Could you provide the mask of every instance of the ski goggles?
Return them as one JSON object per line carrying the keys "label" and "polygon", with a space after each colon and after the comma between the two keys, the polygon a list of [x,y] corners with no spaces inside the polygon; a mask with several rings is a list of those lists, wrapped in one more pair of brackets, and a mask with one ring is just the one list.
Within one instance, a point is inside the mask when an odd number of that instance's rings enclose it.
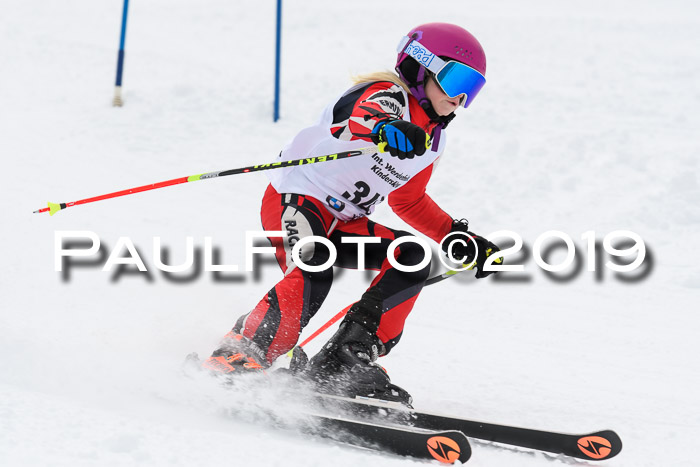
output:
{"label": "ski goggles", "polygon": [[448,97],[453,98],[463,94],[466,96],[463,105],[466,109],[485,84],[485,77],[475,69],[455,60],[445,61],[430,51],[417,41],[405,35],[398,46],[397,52],[406,54],[433,73],[436,82]]}

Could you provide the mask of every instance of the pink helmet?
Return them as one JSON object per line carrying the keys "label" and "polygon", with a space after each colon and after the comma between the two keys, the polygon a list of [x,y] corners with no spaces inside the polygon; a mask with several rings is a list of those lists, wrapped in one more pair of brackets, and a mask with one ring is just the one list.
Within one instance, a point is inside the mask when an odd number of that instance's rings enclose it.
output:
{"label": "pink helmet", "polygon": [[[430,74],[427,69],[428,65],[435,72],[434,63],[428,64],[423,58],[427,60],[432,56],[439,56],[444,62],[455,61],[465,65],[479,73],[471,72],[480,83],[476,82],[472,93],[468,93],[463,106],[468,106],[483,84],[486,70],[486,59],[484,51],[481,45],[473,35],[459,26],[447,23],[427,23],[414,28],[404,37],[399,45],[396,67],[396,71],[426,111],[432,120],[447,123],[455,114],[445,117],[441,117],[436,114],[425,94],[424,87]],[[442,74],[437,74],[438,82]],[[412,46],[417,42],[419,46]]]}
{"label": "pink helmet", "polygon": [[[418,41],[425,47],[438,56],[458,61],[467,65],[484,75],[486,74],[486,58],[482,46],[474,36],[466,30],[459,26],[447,23],[428,23],[416,27],[409,32],[407,36]],[[402,49],[397,56],[397,69],[408,56]]]}

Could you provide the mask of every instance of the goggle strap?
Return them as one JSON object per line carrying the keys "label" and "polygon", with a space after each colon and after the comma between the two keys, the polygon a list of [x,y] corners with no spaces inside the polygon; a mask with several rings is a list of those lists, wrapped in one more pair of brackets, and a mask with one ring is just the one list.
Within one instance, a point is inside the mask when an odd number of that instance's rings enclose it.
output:
{"label": "goggle strap", "polygon": [[411,39],[409,36],[403,36],[400,41],[396,49],[397,53],[401,53],[403,52],[405,47]]}
{"label": "goggle strap", "polygon": [[397,49],[398,53],[404,53],[416,60],[420,64],[435,74],[436,74],[444,67],[445,63],[442,59],[430,51],[416,40],[411,38],[408,36],[404,36],[399,43]]}

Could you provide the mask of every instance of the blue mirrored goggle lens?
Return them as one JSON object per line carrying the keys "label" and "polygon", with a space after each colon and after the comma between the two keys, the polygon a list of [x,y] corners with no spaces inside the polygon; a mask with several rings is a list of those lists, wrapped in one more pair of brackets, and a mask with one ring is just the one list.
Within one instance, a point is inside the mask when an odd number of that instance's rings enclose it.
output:
{"label": "blue mirrored goggle lens", "polygon": [[448,97],[456,97],[462,94],[467,95],[463,106],[466,108],[478,93],[485,83],[485,77],[471,67],[455,61],[450,61],[444,65],[442,69],[436,74],[436,80]]}

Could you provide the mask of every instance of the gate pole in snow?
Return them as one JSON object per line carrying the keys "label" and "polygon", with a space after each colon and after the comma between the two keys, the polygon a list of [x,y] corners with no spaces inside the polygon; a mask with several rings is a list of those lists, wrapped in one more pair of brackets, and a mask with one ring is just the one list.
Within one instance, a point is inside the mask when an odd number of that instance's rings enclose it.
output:
{"label": "gate pole in snow", "polygon": [[116,76],[115,93],[113,101],[113,106],[121,107],[123,103],[121,96],[122,77],[124,60],[124,50],[126,31],[128,4],[129,0],[124,0],[121,31],[120,44],[118,55],[117,70]]}
{"label": "gate pole in snow", "polygon": [[279,118],[280,81],[280,66],[281,44],[281,20],[282,0],[277,0],[276,29],[276,44],[275,67],[275,78],[274,101],[274,112],[273,121],[277,122]]}

